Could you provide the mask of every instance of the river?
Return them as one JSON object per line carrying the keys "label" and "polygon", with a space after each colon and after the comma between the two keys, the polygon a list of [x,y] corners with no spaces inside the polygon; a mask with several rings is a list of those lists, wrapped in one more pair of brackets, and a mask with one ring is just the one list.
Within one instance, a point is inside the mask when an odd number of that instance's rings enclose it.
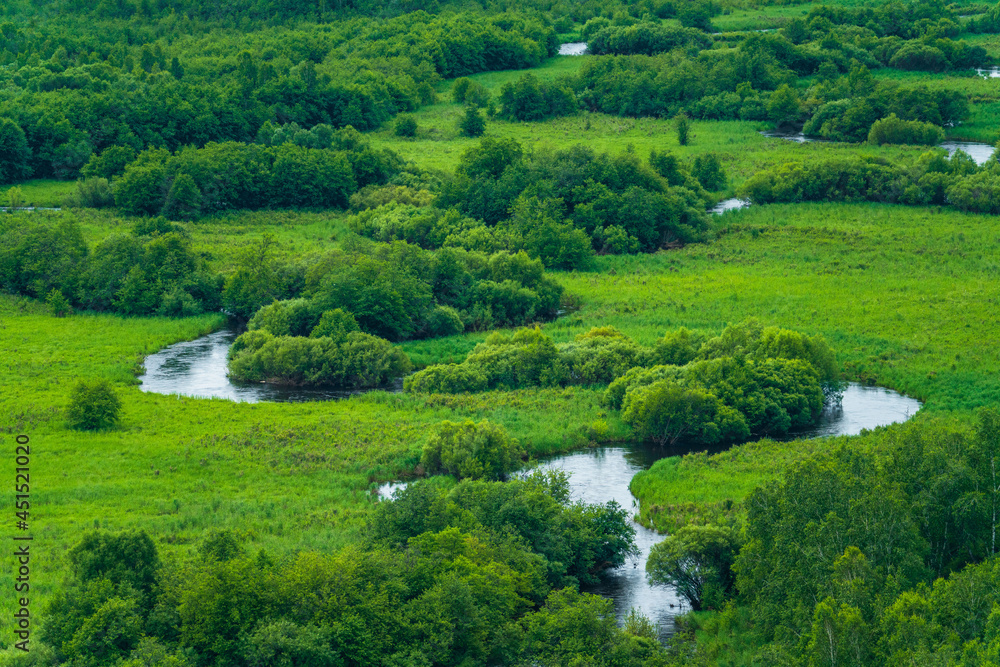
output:
{"label": "river", "polygon": [[[265,384],[234,384],[226,376],[226,352],[238,333],[232,329],[225,329],[194,340],[171,345],[145,359],[145,375],[140,377],[141,391],[233,400],[241,402],[330,400],[348,397],[352,392],[282,387]],[[569,473],[572,499],[592,503],[603,503],[614,500],[630,512],[639,512],[636,502],[629,490],[629,484],[636,473],[649,468],[659,458],[684,454],[685,450],[671,450],[643,445],[601,447],[554,457],[544,462],[543,467],[559,468]],[[646,582],[645,565],[650,548],[664,537],[635,523],[637,544],[641,552],[640,557],[621,568],[607,571],[601,584],[586,590],[613,598],[617,617],[621,620],[634,606],[657,624],[663,640],[674,632],[674,617],[687,610],[682,601],[670,588],[652,586]],[[794,434],[795,438],[858,434],[862,430],[907,420],[921,407],[918,401],[883,388],[851,384],[845,390],[841,404],[827,409],[816,427]],[[380,496],[387,497],[404,483],[386,483],[377,490]],[[401,390],[399,383],[392,390]]]}
{"label": "river", "polygon": [[[951,157],[957,150],[961,150],[971,156],[978,166],[982,166],[993,156],[995,149],[993,145],[975,142],[963,142],[950,141],[941,143],[937,147],[946,149]],[[761,132],[765,137],[781,139],[798,143],[808,143],[832,141],[827,139],[806,136],[802,131],[789,132],[789,131],[770,130]]]}

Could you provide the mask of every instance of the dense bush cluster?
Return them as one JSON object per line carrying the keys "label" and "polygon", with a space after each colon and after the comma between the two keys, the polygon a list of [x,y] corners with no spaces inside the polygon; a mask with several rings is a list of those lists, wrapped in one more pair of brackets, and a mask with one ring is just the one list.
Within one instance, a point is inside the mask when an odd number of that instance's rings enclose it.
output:
{"label": "dense bush cluster", "polygon": [[[712,199],[691,174],[670,155],[651,158],[652,166],[643,163],[633,152],[620,155],[598,154],[581,145],[567,150],[526,155],[522,146],[514,140],[486,138],[463,154],[454,178],[444,185],[434,204],[441,209],[455,209],[461,216],[425,218],[416,227],[435,231],[422,237],[423,243],[453,245],[475,250],[524,250],[551,268],[574,268],[586,265],[593,253],[651,252],[663,247],[706,239],[709,225],[705,208]],[[446,234],[445,218],[454,231]],[[379,219],[376,211],[370,220]]]}
{"label": "dense bush cluster", "polygon": [[996,197],[1000,189],[1000,163],[991,159],[981,168],[965,153],[958,151],[949,159],[944,149],[923,154],[915,164],[909,166],[895,165],[881,159],[866,157],[830,160],[808,164],[789,163],[754,174],[742,187],[742,195],[756,203],[812,201],[869,201],[919,205],[951,205],[963,211],[996,214],[1000,213]]}
{"label": "dense bush cluster", "polygon": [[572,343],[557,345],[538,329],[523,329],[510,334],[496,331],[474,349],[461,364],[432,365],[407,378],[404,385],[408,391],[453,393],[474,392],[492,389],[513,389],[532,386],[553,386],[573,384],[606,384],[634,367],[648,364],[654,357],[654,351],[641,347],[612,327],[594,329],[578,336]]}
{"label": "dense bush cluster", "polygon": [[372,388],[385,385],[410,371],[412,366],[406,354],[383,339],[360,332],[325,332],[317,325],[318,335],[308,337],[288,336],[275,336],[265,329],[251,331],[241,335],[231,348],[228,368],[230,377],[241,382],[269,382],[275,384],[297,386],[323,386],[350,389]]}
{"label": "dense bush cluster", "polygon": [[449,248],[432,253],[400,242],[339,250],[314,259],[307,267],[284,267],[255,246],[249,249],[236,271],[228,278],[222,300],[230,312],[250,319],[250,329],[264,329],[276,336],[309,336],[328,314],[340,310],[364,332],[392,340],[434,337],[501,326],[515,326],[554,316],[561,299],[562,287],[545,275],[541,263],[524,255],[502,252],[489,255]]}
{"label": "dense bush cluster", "polygon": [[595,55],[652,55],[673,50],[678,47],[699,50],[712,48],[712,38],[700,30],[692,28],[676,27],[654,23],[643,22],[627,26],[609,26],[599,29],[590,36],[587,43],[588,51]]}
{"label": "dense bush cluster", "polygon": [[161,559],[154,541],[144,533],[90,533],[69,553],[73,579],[48,605],[37,651],[53,663],[136,666],[153,664],[179,667],[239,665],[348,665],[561,664],[574,658],[599,667],[626,664],[667,665],[666,657],[648,620],[618,629],[610,600],[577,592],[578,582],[593,581],[605,567],[621,565],[632,550],[634,533],[627,513],[616,505],[569,504],[565,477],[539,475],[506,483],[465,481],[445,492],[422,482],[379,504],[369,524],[365,543],[328,554],[305,551],[287,559],[249,552],[235,533],[211,532],[190,556]]}
{"label": "dense bush cluster", "polygon": [[683,329],[668,333],[652,349],[641,346],[611,327],[593,329],[568,343],[558,345],[539,330],[521,330],[512,334],[494,333],[471,352],[461,364],[429,366],[404,380],[407,391],[453,393],[540,386],[609,384],[604,399],[641,437],[662,444],[717,445],[743,441],[753,437],[780,436],[815,423],[828,400],[836,400],[839,389],[837,368],[832,351],[823,339],[773,327],[764,327],[753,320],[726,328],[719,337],[708,339]]}
{"label": "dense bush cluster", "polygon": [[55,289],[74,307],[132,315],[150,315],[184,316],[220,309],[222,278],[208,270],[204,258],[194,252],[187,234],[182,228],[161,218],[150,219],[135,225],[131,232],[112,234],[91,248],[84,239],[78,221],[68,216],[43,217],[23,214],[3,217],[0,221],[0,287],[8,291],[44,299]]}
{"label": "dense bush cluster", "polygon": [[172,154],[164,149],[148,149],[124,166],[123,173],[113,183],[115,202],[123,212],[135,215],[163,215],[173,218],[192,218],[200,214],[232,209],[256,209],[268,207],[348,207],[349,197],[362,187],[384,184],[403,167],[400,158],[390,151],[372,149],[358,132],[349,127],[339,130],[323,125],[304,131],[295,126],[265,126],[257,135],[263,145],[228,142],[219,144],[211,143],[200,149],[186,148]]}

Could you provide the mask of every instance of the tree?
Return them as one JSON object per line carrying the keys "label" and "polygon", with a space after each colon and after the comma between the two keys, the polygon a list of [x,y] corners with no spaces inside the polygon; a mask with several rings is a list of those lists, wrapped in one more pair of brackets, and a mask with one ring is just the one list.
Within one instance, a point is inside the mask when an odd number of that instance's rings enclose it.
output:
{"label": "tree", "polygon": [[168,192],[161,214],[169,219],[176,220],[195,218],[200,211],[201,199],[201,193],[193,178],[185,173],[178,173],[175,177]]}
{"label": "tree", "polygon": [[9,118],[0,118],[0,183],[8,183],[23,180],[29,177],[32,171],[30,164],[32,156],[25,133],[19,125]]}
{"label": "tree", "polygon": [[729,527],[687,525],[653,546],[646,566],[648,578],[651,582],[675,587],[679,594],[688,600],[693,610],[698,611],[707,608],[719,609],[734,592],[735,576],[732,567],[739,545],[735,533]]}
{"label": "tree", "polygon": [[675,122],[678,140],[679,145],[688,145],[689,139],[690,124],[688,116],[682,113],[675,116]]}
{"label": "tree", "polygon": [[622,419],[633,427],[639,436],[662,445],[673,445],[679,442],[686,442],[695,445],[711,445],[742,440],[749,436],[749,428],[743,416],[736,410],[723,404],[716,396],[702,389],[683,387],[672,381],[665,380],[632,390],[626,395],[622,411]]}
{"label": "tree", "polygon": [[800,110],[798,95],[788,84],[783,84],[771,94],[767,104],[768,118],[779,126],[794,124],[798,121]]}
{"label": "tree", "polygon": [[460,121],[459,126],[461,133],[469,137],[477,137],[482,135],[485,131],[486,124],[484,119],[476,107],[470,105],[465,108],[465,113]]}
{"label": "tree", "polygon": [[101,430],[113,428],[118,425],[122,405],[110,382],[104,379],[95,380],[81,380],[73,389],[67,413],[68,420],[72,428],[79,430]]}
{"label": "tree", "polygon": [[278,294],[276,271],[276,263],[273,252],[276,242],[271,234],[264,234],[259,241],[252,243],[242,251],[237,263],[236,271],[227,278],[222,297],[224,308],[237,317],[248,319],[256,313],[261,307],[274,301]]}
{"label": "tree", "polygon": [[56,317],[63,317],[72,313],[72,308],[70,303],[59,289],[52,289],[46,298],[46,302]]}

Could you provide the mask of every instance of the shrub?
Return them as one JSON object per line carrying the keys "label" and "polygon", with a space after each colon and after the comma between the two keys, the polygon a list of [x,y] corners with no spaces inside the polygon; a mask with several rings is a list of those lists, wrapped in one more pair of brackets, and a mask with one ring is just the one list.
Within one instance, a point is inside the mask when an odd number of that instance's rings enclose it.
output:
{"label": "shrub", "polygon": [[450,473],[461,479],[503,480],[519,466],[522,453],[516,441],[509,436],[504,429],[488,421],[483,421],[477,424],[469,420],[459,425],[446,420],[440,424],[435,433],[424,447],[421,462],[429,474]]}
{"label": "shrub", "polygon": [[114,195],[110,185],[107,179],[100,177],[89,177],[91,178],[82,179],[77,182],[77,191],[71,204],[89,208],[102,208],[115,205]]}
{"label": "shrub", "polygon": [[430,366],[404,379],[404,389],[409,392],[426,393],[468,393],[487,390],[488,382],[487,378],[481,370],[468,364],[444,364]]}
{"label": "shrub", "polygon": [[621,376],[634,367],[645,366],[650,362],[651,354],[649,350],[640,346],[617,330],[612,327],[590,329],[587,333],[578,335],[572,343],[559,346],[560,360],[566,367],[569,381],[580,384],[606,384]]}
{"label": "shrub", "polygon": [[484,119],[476,107],[472,105],[468,105],[459,123],[459,128],[462,134],[468,137],[480,137],[485,131],[486,124]]}
{"label": "shrub", "polygon": [[349,312],[338,308],[333,310],[324,312],[320,318],[319,322],[312,330],[309,335],[312,338],[327,337],[337,341],[344,340],[348,334],[360,331],[358,324],[353,315]]}
{"label": "shrub", "polygon": [[658,341],[655,347],[655,355],[661,364],[683,366],[696,358],[700,347],[704,340],[704,336],[690,331],[683,327],[675,331],[666,333],[663,338]]}
{"label": "shrub", "polygon": [[453,308],[446,306],[437,306],[427,315],[424,326],[427,336],[433,337],[448,336],[457,334],[463,332],[465,328],[464,324],[458,312]]}
{"label": "shrub", "polygon": [[418,129],[417,122],[415,118],[411,115],[405,114],[397,117],[394,127],[395,136],[406,137],[415,137]]}
{"label": "shrub", "polygon": [[309,336],[317,324],[317,315],[309,300],[302,298],[274,302],[259,309],[250,320],[247,325],[248,331],[253,331],[263,329],[275,336]]}
{"label": "shrub", "polygon": [[910,121],[899,119],[894,113],[872,124],[868,137],[868,143],[881,145],[886,144],[911,144],[936,145],[944,139],[944,130],[934,124],[917,121]]}
{"label": "shrub", "polygon": [[602,398],[603,404],[618,411],[622,408],[626,394],[633,388],[645,386],[664,380],[679,382],[683,378],[684,372],[680,367],[667,365],[659,365],[648,368],[637,367],[631,369],[611,383]]}
{"label": "shrub", "polygon": [[77,430],[101,430],[113,428],[118,425],[122,408],[120,400],[110,382],[104,379],[79,381],[73,389],[67,415],[70,426]]}
{"label": "shrub", "polygon": [[238,381],[249,382],[267,382],[295,386],[327,386],[351,389],[372,388],[384,385],[411,370],[412,365],[404,352],[383,339],[357,332],[347,334],[341,341],[329,337],[309,338],[290,336],[272,336],[267,332],[253,331],[239,337],[230,352],[229,376]]}
{"label": "shrub", "polygon": [[744,418],[738,411],[725,405],[714,395],[698,387],[687,388],[670,381],[659,381],[652,384],[634,389],[626,394],[623,404],[622,419],[633,427],[639,436],[661,445],[672,446],[680,442],[696,446],[712,446],[742,441],[749,437],[750,431]]}
{"label": "shrub", "polygon": [[72,308],[70,303],[59,289],[52,289],[46,297],[46,303],[50,308],[53,314],[57,317],[63,317],[72,313]]}
{"label": "shrub", "polygon": [[675,118],[675,123],[678,141],[679,145],[683,146],[688,145],[689,141],[690,127],[689,117],[682,113],[677,115]]}

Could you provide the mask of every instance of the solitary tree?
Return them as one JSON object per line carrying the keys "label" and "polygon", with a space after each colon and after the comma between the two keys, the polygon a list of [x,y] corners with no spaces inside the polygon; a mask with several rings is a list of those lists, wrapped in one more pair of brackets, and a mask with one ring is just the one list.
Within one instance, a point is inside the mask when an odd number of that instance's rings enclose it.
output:
{"label": "solitary tree", "polygon": [[675,120],[679,145],[687,145],[689,141],[690,124],[689,119],[685,114],[681,113],[676,116]]}
{"label": "solitary tree", "polygon": [[477,137],[482,135],[485,131],[485,120],[476,108],[470,104],[466,109],[459,125],[462,134],[469,137]]}

